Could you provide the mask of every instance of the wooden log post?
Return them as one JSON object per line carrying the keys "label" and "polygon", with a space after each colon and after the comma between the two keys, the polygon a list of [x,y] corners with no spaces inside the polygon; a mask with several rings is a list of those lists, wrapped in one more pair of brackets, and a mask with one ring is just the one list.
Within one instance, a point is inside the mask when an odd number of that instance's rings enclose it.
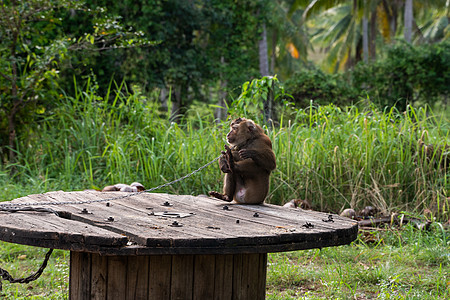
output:
{"label": "wooden log post", "polygon": [[153,299],[157,300],[222,299],[265,299],[265,294],[267,257],[267,253],[245,254],[191,255],[161,255],[139,256],[102,256],[96,253],[76,252],[72,251],[70,260],[69,299],[75,300],[90,299]]}

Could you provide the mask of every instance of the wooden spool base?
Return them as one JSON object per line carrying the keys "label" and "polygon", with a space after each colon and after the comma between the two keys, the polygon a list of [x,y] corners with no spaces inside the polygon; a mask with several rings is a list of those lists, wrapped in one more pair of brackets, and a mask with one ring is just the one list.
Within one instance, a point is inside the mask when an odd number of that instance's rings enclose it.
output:
{"label": "wooden spool base", "polygon": [[159,300],[170,299],[265,299],[265,292],[267,261],[267,253],[212,255],[160,255],[138,256],[103,256],[94,253],[78,252],[71,251],[70,262],[70,278],[69,295],[71,300],[86,299],[155,299]]}

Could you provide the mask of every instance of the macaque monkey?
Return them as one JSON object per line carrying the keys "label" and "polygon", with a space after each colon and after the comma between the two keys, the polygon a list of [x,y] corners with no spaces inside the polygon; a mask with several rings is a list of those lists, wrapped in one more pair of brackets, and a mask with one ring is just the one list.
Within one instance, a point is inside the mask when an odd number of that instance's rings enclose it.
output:
{"label": "macaque monkey", "polygon": [[141,192],[145,190],[144,186],[138,182],[133,182],[131,185],[121,184],[120,183],[115,185],[107,186],[103,188],[102,192],[116,191],[127,192]]}
{"label": "macaque monkey", "polygon": [[292,199],[292,200],[288,202],[283,205],[285,207],[293,208],[297,208],[299,207],[302,209],[307,210],[311,210],[312,207],[308,200],[296,199]]}
{"label": "macaque monkey", "polygon": [[221,170],[225,175],[224,181],[223,194],[214,191],[208,192],[212,196],[227,201],[236,201],[237,203],[254,204],[259,204],[264,202],[269,190],[269,178],[271,171],[276,168],[276,161],[271,142],[268,136],[264,132],[262,128],[251,120],[243,118],[238,118],[230,123],[231,131],[226,135],[229,146],[225,144],[225,150],[219,160],[219,165]]}

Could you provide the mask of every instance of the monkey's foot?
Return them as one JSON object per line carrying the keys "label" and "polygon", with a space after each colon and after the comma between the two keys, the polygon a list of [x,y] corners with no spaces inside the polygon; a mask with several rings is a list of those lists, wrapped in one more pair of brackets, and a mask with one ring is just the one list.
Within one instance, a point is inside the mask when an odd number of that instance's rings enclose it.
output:
{"label": "monkey's foot", "polygon": [[210,191],[209,194],[211,196],[225,201],[230,202],[232,201],[232,199],[228,199],[230,198],[226,195],[219,193],[215,191]]}

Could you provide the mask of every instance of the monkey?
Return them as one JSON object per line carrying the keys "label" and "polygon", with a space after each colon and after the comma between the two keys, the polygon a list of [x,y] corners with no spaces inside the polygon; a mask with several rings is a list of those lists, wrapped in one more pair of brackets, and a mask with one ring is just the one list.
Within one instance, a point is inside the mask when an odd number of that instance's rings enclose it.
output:
{"label": "monkey", "polygon": [[343,210],[341,214],[339,215],[342,217],[344,217],[352,219],[356,219],[356,213],[354,209],[348,208],[344,210]]}
{"label": "monkey", "polygon": [[107,186],[103,188],[102,192],[116,191],[127,192],[141,192],[145,190],[144,186],[138,182],[133,182],[131,185],[121,184],[120,183],[115,185]]}
{"label": "monkey", "polygon": [[308,200],[297,199],[293,199],[283,205],[285,207],[293,208],[297,208],[299,207],[302,209],[307,210],[311,210],[312,208],[312,207]]}
{"label": "monkey", "polygon": [[224,145],[225,149],[219,159],[219,166],[221,170],[225,174],[223,190],[223,194],[215,191],[210,191],[208,195],[229,202],[233,201],[243,204],[259,204],[264,202],[269,190],[269,178],[271,173],[276,167],[276,160],[275,155],[272,149],[272,144],[270,138],[264,133],[263,129],[252,120],[244,118],[237,118],[230,123],[230,130],[226,136],[228,145]]}

